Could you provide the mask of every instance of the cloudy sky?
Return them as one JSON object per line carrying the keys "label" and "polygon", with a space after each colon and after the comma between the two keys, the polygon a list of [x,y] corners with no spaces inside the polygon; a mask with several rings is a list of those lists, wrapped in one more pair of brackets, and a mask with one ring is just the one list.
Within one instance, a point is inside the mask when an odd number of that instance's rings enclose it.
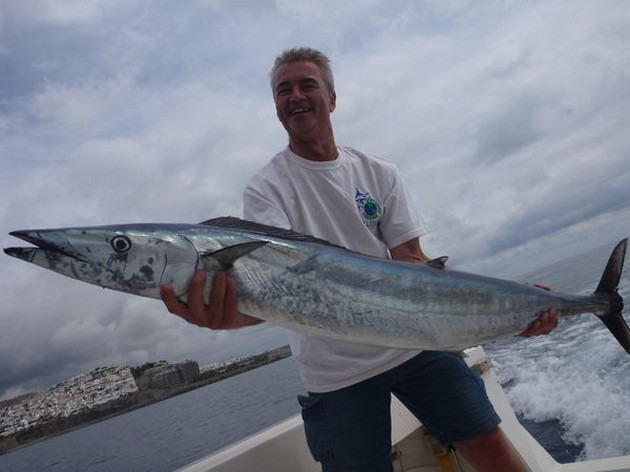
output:
{"label": "cloudy sky", "polygon": [[[285,48],[304,45],[319,48],[332,57],[339,100],[333,117],[338,142],[375,153],[398,163],[434,232],[422,241],[429,255],[449,254],[452,267],[507,278],[630,235],[630,3],[624,0],[561,1],[371,0],[214,0],[0,0],[0,241],[3,247],[22,245],[6,233],[16,229],[93,225],[129,222],[197,222],[220,215],[241,215],[241,191],[250,177],[287,141],[275,114],[267,76],[275,56]],[[285,343],[284,334],[269,325],[235,333],[213,332],[190,326],[166,312],[160,302],[107,291],[59,276],[2,254],[0,269],[0,400],[103,365],[137,365],[157,359],[215,361]]]}

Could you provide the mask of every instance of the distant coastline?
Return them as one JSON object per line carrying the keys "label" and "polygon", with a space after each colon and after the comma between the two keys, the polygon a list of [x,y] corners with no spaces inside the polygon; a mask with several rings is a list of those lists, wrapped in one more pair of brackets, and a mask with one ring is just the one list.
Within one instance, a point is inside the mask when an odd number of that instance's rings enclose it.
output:
{"label": "distant coastline", "polygon": [[[0,438],[0,455],[67,432],[91,425],[97,422],[147,406],[233,376],[285,358],[291,355],[289,347],[285,346],[279,348],[254,355],[224,365],[219,368],[207,370],[200,373],[194,380],[167,388],[152,388],[138,381],[139,390],[133,393],[74,415],[57,419],[19,432],[13,435]],[[4,406],[20,399],[1,403],[0,407]]]}

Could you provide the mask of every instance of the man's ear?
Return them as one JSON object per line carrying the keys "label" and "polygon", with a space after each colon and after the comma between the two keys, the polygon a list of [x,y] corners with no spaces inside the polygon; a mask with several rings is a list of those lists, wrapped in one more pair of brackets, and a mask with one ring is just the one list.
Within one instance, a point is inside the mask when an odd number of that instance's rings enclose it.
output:
{"label": "man's ear", "polygon": [[335,110],[336,106],[336,93],[334,90],[330,95],[330,103],[329,110],[331,113]]}

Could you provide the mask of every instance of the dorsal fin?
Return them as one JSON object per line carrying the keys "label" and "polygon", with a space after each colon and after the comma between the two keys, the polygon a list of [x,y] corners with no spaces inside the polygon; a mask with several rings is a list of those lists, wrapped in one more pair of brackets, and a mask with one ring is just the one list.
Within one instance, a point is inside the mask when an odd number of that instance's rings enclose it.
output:
{"label": "dorsal fin", "polygon": [[427,261],[426,264],[427,265],[434,268],[439,269],[445,269],[445,266],[448,259],[448,256],[443,256]]}
{"label": "dorsal fin", "polygon": [[205,225],[214,226],[232,229],[238,229],[253,233],[270,236],[274,236],[296,241],[317,243],[335,247],[340,247],[325,240],[312,236],[273,226],[262,224],[230,216],[220,217],[207,220],[198,224]]}

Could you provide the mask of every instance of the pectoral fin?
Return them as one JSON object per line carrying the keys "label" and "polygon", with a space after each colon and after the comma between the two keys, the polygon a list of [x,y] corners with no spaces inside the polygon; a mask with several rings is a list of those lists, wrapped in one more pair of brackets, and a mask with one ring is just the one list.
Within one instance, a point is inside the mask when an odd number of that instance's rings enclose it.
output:
{"label": "pectoral fin", "polygon": [[233,265],[236,260],[267,244],[267,241],[253,241],[229,246],[211,253],[205,253],[201,255],[202,261],[212,259],[219,262],[224,270],[229,270]]}

